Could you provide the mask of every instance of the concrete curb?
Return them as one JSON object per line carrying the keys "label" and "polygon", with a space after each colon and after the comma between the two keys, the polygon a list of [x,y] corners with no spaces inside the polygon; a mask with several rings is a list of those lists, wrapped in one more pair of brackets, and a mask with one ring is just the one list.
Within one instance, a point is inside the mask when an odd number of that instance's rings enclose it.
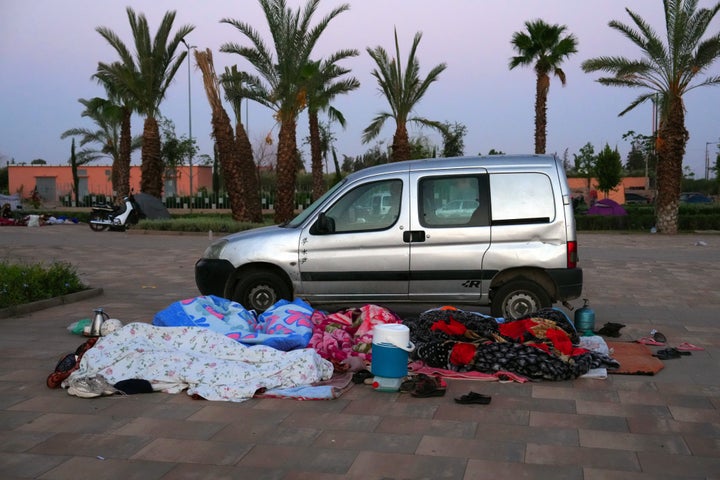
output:
{"label": "concrete curb", "polygon": [[18,316],[38,311],[57,306],[72,303],[101,295],[103,292],[103,288],[91,288],[82,291],[29,303],[0,309],[0,319]]}

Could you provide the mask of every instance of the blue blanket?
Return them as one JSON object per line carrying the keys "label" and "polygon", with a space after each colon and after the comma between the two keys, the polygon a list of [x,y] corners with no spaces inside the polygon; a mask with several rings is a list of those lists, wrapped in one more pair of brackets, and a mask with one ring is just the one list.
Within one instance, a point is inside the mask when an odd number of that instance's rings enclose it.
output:
{"label": "blue blanket", "polygon": [[254,311],[248,311],[240,303],[211,295],[192,298],[176,302],[156,314],[153,320],[154,326],[192,326],[205,327],[247,345],[264,345],[285,351],[307,347],[313,332],[311,317],[314,310],[311,306],[300,299],[295,299],[292,303],[282,299],[257,317]]}

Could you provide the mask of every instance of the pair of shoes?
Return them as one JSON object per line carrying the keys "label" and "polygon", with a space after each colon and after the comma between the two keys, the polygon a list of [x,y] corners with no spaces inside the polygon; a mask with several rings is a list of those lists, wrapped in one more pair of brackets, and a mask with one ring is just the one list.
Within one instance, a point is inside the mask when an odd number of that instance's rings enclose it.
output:
{"label": "pair of shoes", "polygon": [[467,394],[454,399],[456,403],[463,404],[481,404],[486,405],[491,402],[491,396],[489,396],[471,391]]}
{"label": "pair of shoes", "polygon": [[663,342],[658,341],[651,337],[643,337],[635,341],[639,343],[646,345],[659,346],[663,346],[666,344]]}
{"label": "pair of shoes", "polygon": [[444,396],[446,392],[447,385],[440,376],[429,377],[428,375],[420,374],[424,376],[418,379],[413,390],[411,392],[411,396],[421,398]]}
{"label": "pair of shoes", "polygon": [[697,346],[687,342],[683,342],[676,347],[677,350],[682,351],[703,351],[704,349],[703,347]]}
{"label": "pair of shoes", "polygon": [[668,348],[657,351],[653,356],[662,360],[674,359],[679,358],[683,356],[691,355],[691,352],[687,351],[681,351],[675,348]]}
{"label": "pair of shoes", "polygon": [[426,374],[420,373],[419,374],[411,375],[405,378],[401,383],[399,389],[400,393],[410,393],[414,391],[417,387],[420,384],[434,381],[434,379]]}
{"label": "pair of shoes", "polygon": [[101,375],[90,377],[77,377],[71,378],[68,382],[68,394],[84,398],[92,398],[113,395],[121,392],[112,385],[108,383],[106,379]]}

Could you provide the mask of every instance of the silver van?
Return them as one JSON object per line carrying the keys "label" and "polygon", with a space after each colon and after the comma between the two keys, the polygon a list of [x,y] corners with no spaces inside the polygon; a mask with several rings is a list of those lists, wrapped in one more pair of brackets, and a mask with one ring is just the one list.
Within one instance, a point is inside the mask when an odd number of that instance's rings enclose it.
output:
{"label": "silver van", "polygon": [[290,222],[233,234],[215,241],[195,264],[195,281],[201,293],[233,299],[249,309],[262,312],[278,300],[299,297],[313,305],[419,303],[489,306],[494,317],[517,318],[553,304],[580,297],[582,289],[582,271],[578,266],[578,253],[571,197],[561,160],[551,155],[506,155],[500,156],[426,159],[386,164],[357,171],[342,180]]}

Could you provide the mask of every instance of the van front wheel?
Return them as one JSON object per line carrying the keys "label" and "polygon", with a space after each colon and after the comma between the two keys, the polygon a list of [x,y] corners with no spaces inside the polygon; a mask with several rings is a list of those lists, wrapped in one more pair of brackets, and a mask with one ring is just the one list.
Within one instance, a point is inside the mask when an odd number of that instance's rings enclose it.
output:
{"label": "van front wheel", "polygon": [[552,305],[550,297],[546,291],[536,283],[528,280],[518,280],[509,282],[501,286],[493,295],[491,306],[491,312],[494,317],[502,317],[508,319],[517,319]]}
{"label": "van front wheel", "polygon": [[278,301],[284,299],[291,301],[291,291],[285,282],[275,274],[257,271],[246,274],[237,284],[234,291],[232,300],[239,303],[249,310],[254,310],[259,313],[262,313]]}

